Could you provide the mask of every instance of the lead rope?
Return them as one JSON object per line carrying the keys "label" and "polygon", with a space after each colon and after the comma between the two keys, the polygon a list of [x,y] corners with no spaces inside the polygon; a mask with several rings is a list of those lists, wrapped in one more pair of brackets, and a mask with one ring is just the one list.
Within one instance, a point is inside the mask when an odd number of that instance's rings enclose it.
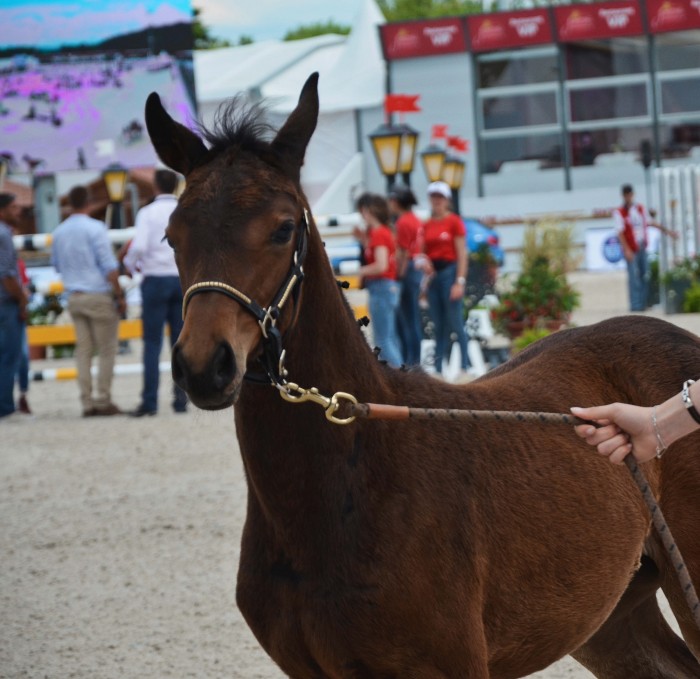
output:
{"label": "lead rope", "polygon": [[[382,404],[349,402],[346,407],[352,418],[396,420],[424,420],[524,422],[535,422],[547,424],[557,424],[576,425],[593,423],[568,414],[560,413],[478,410],[415,408]],[[700,602],[681,554],[650,487],[645,475],[631,454],[627,454],[624,461],[640,491],[651,515],[653,524],[660,537],[678,577],[683,594],[697,628],[700,630]],[[344,423],[352,419],[346,418]]]}

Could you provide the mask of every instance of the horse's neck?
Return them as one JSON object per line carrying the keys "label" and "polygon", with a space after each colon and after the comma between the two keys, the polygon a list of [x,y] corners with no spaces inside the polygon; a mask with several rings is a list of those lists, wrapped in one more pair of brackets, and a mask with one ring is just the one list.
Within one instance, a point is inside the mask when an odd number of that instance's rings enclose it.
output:
{"label": "horse's neck", "polygon": [[[238,436],[249,479],[249,492],[270,523],[282,524],[292,532],[291,523],[305,533],[324,529],[323,524],[333,520],[331,511],[342,492],[342,479],[355,445],[355,427],[336,425],[326,420],[322,407],[314,403],[293,404],[282,399],[275,388],[265,385],[245,385],[235,409]],[[385,371],[372,353],[361,331],[344,302],[327,262],[312,258],[307,267],[299,313],[293,327],[285,335],[283,344],[287,354],[288,381],[307,389],[315,387],[326,397],[340,391],[356,394],[359,399],[376,400],[384,397],[388,388],[384,377]],[[331,513],[318,511],[320,505],[326,506]]]}

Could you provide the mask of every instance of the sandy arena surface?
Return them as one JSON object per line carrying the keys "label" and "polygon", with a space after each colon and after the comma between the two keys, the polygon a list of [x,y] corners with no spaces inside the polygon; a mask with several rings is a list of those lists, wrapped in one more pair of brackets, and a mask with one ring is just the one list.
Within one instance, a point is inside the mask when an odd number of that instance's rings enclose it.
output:
{"label": "sandy arena surface", "polygon": [[[214,414],[195,411],[176,416],[169,408],[169,376],[165,376],[158,417],[135,420],[122,417],[81,419],[75,382],[39,382],[31,385],[30,402],[36,415],[0,423],[0,554],[0,677],[8,679],[225,678],[280,679],[283,675],[260,648],[236,608],[234,596],[240,534],[245,515],[246,487],[230,411]],[[568,657],[530,678],[545,679],[589,679],[593,676]],[[125,409],[136,406],[142,380],[137,376],[115,377],[114,400]],[[610,284],[599,280],[601,290],[610,301]],[[119,359],[134,363],[140,352]]]}

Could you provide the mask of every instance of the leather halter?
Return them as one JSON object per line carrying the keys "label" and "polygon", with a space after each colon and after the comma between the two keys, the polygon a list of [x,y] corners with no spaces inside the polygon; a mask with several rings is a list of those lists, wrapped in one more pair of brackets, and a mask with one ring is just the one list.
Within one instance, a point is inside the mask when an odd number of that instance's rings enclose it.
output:
{"label": "leather halter", "polygon": [[[226,295],[237,302],[256,318],[262,332],[262,355],[259,359],[269,380],[275,385],[282,385],[286,383],[283,362],[284,351],[282,347],[282,336],[276,325],[284,306],[291,297],[296,306],[304,274],[303,266],[308,249],[309,217],[305,207],[291,266],[287,276],[268,307],[264,308],[253,299],[232,286],[219,281],[206,281],[195,283],[188,288],[183,297],[182,316],[184,322],[188,305],[192,297],[203,292],[216,292]],[[257,377],[246,372],[245,379],[258,382],[268,382],[265,378]]]}

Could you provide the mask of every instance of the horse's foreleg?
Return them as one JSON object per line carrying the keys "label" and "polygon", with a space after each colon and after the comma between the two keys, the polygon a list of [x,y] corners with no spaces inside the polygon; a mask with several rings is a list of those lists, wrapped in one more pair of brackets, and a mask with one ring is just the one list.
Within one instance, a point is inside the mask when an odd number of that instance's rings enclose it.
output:
{"label": "horse's foreleg", "polygon": [[653,562],[645,557],[640,568],[612,614],[595,635],[571,655],[599,679],[696,679],[700,678],[700,666],[681,638],[676,635],[665,620],[658,606],[656,595],[659,583],[659,574]]}

